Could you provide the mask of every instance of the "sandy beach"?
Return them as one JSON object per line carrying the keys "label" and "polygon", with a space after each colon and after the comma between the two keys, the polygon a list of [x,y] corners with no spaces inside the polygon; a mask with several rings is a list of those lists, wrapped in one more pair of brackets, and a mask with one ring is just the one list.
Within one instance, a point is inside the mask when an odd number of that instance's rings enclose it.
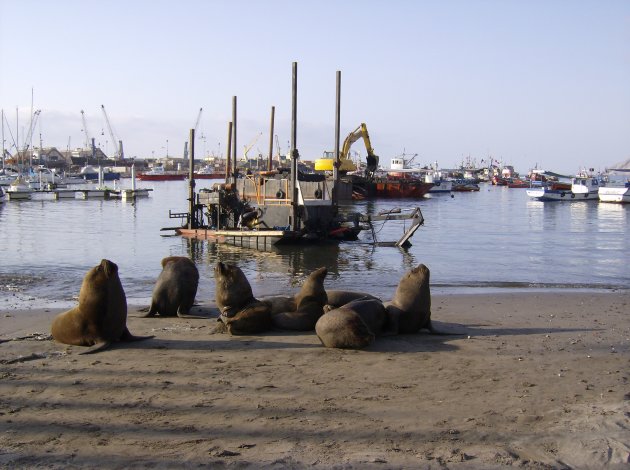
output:
{"label": "sandy beach", "polygon": [[[0,351],[0,465],[4,468],[345,468],[537,468],[628,468],[630,461],[630,292],[567,292],[547,293],[525,291],[518,293],[433,296],[433,321],[439,330],[463,334],[458,336],[409,335],[381,338],[365,351],[325,349],[313,333],[298,334],[278,331],[256,336],[209,335],[215,319],[139,319],[139,306],[130,306],[128,325],[134,335],[156,335],[152,340],[123,344],[93,355],[78,355],[82,348],[62,345],[49,339],[50,323],[60,309],[1,312]],[[212,306],[201,304],[195,311],[212,315]]]}

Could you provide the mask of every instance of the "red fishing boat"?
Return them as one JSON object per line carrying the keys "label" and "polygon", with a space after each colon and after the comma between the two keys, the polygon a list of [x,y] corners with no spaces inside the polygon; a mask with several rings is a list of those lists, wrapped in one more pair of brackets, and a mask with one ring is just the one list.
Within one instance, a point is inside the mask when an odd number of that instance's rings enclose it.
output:
{"label": "red fishing boat", "polygon": [[373,182],[374,188],[373,190],[376,197],[393,198],[422,198],[435,184],[425,182],[417,178],[402,178],[386,177],[387,178],[377,179]]}
{"label": "red fishing boat", "polygon": [[165,170],[163,166],[157,166],[149,171],[137,174],[137,178],[140,180],[151,181],[162,181],[183,180],[187,178],[187,173],[180,171],[169,171]]}

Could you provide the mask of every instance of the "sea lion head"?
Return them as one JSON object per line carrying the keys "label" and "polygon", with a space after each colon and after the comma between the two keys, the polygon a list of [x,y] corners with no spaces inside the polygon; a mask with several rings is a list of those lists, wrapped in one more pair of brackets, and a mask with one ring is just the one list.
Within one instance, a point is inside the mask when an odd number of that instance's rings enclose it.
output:
{"label": "sea lion head", "polygon": [[253,294],[251,286],[245,275],[239,267],[220,262],[218,262],[214,268],[216,289],[215,294],[215,300],[222,314],[228,317],[232,316],[239,311],[241,307],[249,303],[253,298]]}
{"label": "sea lion head", "polygon": [[161,260],[161,265],[163,269],[167,264],[178,260],[182,257],[173,256],[169,256],[171,257],[166,257]]}
{"label": "sea lion head", "polygon": [[111,278],[118,275],[118,267],[115,263],[111,261],[106,259],[102,259],[100,263],[96,268],[99,269],[104,273],[107,278]]}
{"label": "sea lion head", "polygon": [[107,292],[107,285],[111,283],[112,280],[118,280],[118,266],[110,260],[102,259],[100,263],[89,270],[84,277],[79,296],[79,302],[89,296],[105,297]]}
{"label": "sea lion head", "polygon": [[405,311],[411,312],[416,310],[428,302],[428,306],[430,310],[430,293],[429,289],[430,275],[430,270],[423,264],[421,264],[405,273],[400,280],[394,297],[394,301],[398,307]]}
{"label": "sea lion head", "polygon": [[324,286],[324,281],[327,274],[327,267],[320,267],[311,273],[306,279],[300,291],[295,298],[298,305],[303,298],[314,296],[322,302],[322,308],[327,302],[327,295]]}

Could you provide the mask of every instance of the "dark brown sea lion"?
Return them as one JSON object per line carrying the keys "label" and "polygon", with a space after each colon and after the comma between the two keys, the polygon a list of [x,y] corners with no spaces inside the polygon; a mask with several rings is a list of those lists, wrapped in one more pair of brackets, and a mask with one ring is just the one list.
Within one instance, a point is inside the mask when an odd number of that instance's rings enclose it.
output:
{"label": "dark brown sea lion", "polygon": [[433,333],[437,333],[433,328],[431,321],[431,299],[429,283],[430,281],[430,270],[423,264],[421,264],[404,274],[400,280],[392,300],[384,304],[388,313],[392,329],[401,334],[415,333],[422,329],[427,329]]}
{"label": "dark brown sea lion", "polygon": [[338,290],[327,290],[327,303],[329,307],[328,310],[331,310],[333,308],[337,308],[342,306],[353,301],[361,299],[377,299],[377,297],[367,293],[350,291]]}
{"label": "dark brown sea lion", "polygon": [[164,257],[161,262],[163,269],[159,276],[153,289],[151,307],[145,317],[152,317],[158,315],[162,317],[169,317],[178,316],[184,318],[206,318],[188,315],[194,303],[199,281],[199,272],[193,261],[186,257],[178,256]]}
{"label": "dark brown sea lion", "polygon": [[387,313],[381,301],[377,299],[367,299],[354,301],[325,313],[317,322],[315,328],[318,337],[324,346],[332,348],[353,349],[359,349],[369,346],[374,340],[376,335],[380,333],[387,323]]}
{"label": "dark brown sea lion", "polygon": [[66,344],[81,346],[98,346],[82,353],[83,354],[101,351],[115,342],[137,341],[152,338],[153,336],[138,337],[131,335],[126,325],[127,313],[126,297],[119,277],[117,264],[103,258],[100,264],[90,269],[85,276],[80,290],[78,306],[57,316],[53,321],[51,329],[52,336],[56,341]]}
{"label": "dark brown sea lion", "polygon": [[314,271],[308,276],[299,292],[294,296],[295,304],[295,310],[283,311],[272,314],[273,325],[281,329],[301,331],[309,331],[314,329],[317,321],[324,313],[324,307],[327,303],[327,294],[324,288],[324,280],[327,274],[327,267],[321,267]]}
{"label": "dark brown sea lion", "polygon": [[270,329],[272,325],[271,318],[271,308],[269,304],[257,300],[254,296],[249,282],[241,269],[236,266],[218,262],[214,268],[216,289],[215,298],[217,306],[221,313],[219,320],[230,334],[238,335],[264,332]]}

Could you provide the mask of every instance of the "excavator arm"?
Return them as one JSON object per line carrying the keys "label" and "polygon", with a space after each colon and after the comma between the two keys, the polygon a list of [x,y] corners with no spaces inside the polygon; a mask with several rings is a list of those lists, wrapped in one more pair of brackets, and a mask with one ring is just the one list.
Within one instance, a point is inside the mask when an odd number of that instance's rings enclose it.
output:
{"label": "excavator arm", "polygon": [[[356,167],[353,162],[349,159],[350,148],[358,139],[363,138],[367,153],[367,158],[366,177],[372,178],[378,166],[379,157],[374,154],[366,124],[362,123],[358,127],[349,134],[344,141],[342,147],[339,157],[340,165],[338,170],[342,172],[355,171]],[[333,170],[334,159],[320,159],[315,162],[315,170]]]}

